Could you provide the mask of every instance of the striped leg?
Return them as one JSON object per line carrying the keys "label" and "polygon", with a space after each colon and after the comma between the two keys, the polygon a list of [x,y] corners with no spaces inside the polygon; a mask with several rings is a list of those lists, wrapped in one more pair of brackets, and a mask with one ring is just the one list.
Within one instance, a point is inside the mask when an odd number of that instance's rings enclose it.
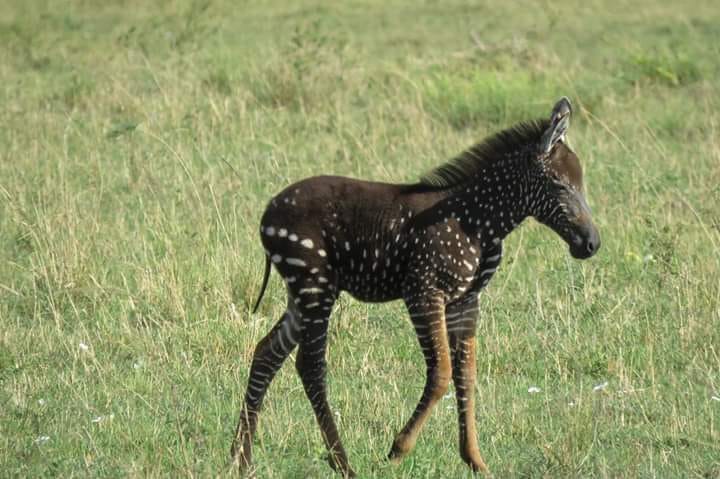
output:
{"label": "striped leg", "polygon": [[326,295],[309,295],[302,298],[303,302],[298,306],[302,314],[303,322],[303,331],[299,349],[296,359],[296,369],[301,379],[307,396],[310,401],[318,422],[324,442],[329,452],[329,462],[331,466],[345,477],[355,477],[355,473],[351,468],[345,451],[342,445],[333,416],[327,400],[326,381],[326,363],[325,354],[326,350],[329,315],[336,298],[328,294]]}
{"label": "striped leg", "polygon": [[242,475],[250,465],[252,458],[252,442],[256,429],[258,416],[268,386],[286,358],[295,347],[300,337],[300,323],[298,315],[289,306],[281,319],[274,327],[257,345],[254,354],[244,401],[231,450],[232,456]]}
{"label": "striped leg", "polygon": [[459,444],[461,457],[474,471],[489,472],[479,452],[474,414],[474,388],[476,376],[476,345],[475,328],[478,311],[478,303],[477,296],[473,295],[470,299],[448,307],[445,312],[452,357],[452,369],[457,401],[459,425]]}
{"label": "striped leg", "polygon": [[449,385],[451,374],[451,365],[444,313],[444,302],[440,296],[421,301],[405,300],[421,347],[425,358],[427,369],[426,384],[420,400],[410,419],[394,440],[389,456],[391,462],[397,462],[409,452],[414,446],[422,426],[427,419],[433,407],[442,397],[446,392]]}

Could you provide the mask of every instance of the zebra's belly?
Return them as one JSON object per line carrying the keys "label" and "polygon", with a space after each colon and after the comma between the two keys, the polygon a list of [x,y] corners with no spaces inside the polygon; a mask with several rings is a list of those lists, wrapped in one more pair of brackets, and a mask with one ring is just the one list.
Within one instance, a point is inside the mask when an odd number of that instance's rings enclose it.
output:
{"label": "zebra's belly", "polygon": [[402,295],[399,287],[392,285],[386,285],[376,284],[374,285],[360,284],[352,282],[345,282],[340,280],[340,290],[345,291],[359,301],[377,303],[390,301],[400,299]]}

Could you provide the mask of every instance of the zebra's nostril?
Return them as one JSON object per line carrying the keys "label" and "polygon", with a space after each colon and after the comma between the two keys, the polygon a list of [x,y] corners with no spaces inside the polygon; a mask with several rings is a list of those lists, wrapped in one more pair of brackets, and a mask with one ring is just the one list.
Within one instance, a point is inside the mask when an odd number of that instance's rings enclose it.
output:
{"label": "zebra's nostril", "polygon": [[591,239],[586,244],[587,252],[593,254],[598,250],[599,246],[599,242],[600,241]]}

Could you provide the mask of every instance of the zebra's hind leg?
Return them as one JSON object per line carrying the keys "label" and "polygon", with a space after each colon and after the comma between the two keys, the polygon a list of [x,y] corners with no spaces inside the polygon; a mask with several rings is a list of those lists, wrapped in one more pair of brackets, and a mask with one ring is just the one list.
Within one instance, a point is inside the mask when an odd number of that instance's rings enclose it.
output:
{"label": "zebra's hind leg", "polygon": [[466,301],[450,306],[446,309],[446,321],[451,350],[453,379],[455,386],[458,412],[459,430],[459,445],[461,458],[475,471],[485,473],[489,472],[480,454],[477,442],[477,435],[474,411],[474,389],[477,371],[476,362],[476,342],[475,329],[478,312],[478,301],[476,296]]}
{"label": "zebra's hind leg", "polygon": [[355,477],[355,473],[350,466],[346,453],[341,442],[333,416],[327,400],[326,381],[326,349],[329,318],[331,310],[336,298],[329,294],[310,294],[302,297],[303,301],[299,306],[302,317],[303,330],[298,353],[296,357],[296,369],[302,381],[305,392],[311,404],[321,431],[322,438],[329,452],[329,462],[332,468],[340,473],[345,477]]}
{"label": "zebra's hind leg", "polygon": [[390,461],[396,463],[412,450],[423,425],[429,416],[432,409],[447,391],[451,376],[451,365],[448,340],[445,324],[444,309],[444,303],[441,297],[433,297],[428,299],[414,300],[405,300],[421,347],[425,358],[427,369],[426,383],[420,400],[407,424],[397,435],[393,443],[389,456]]}
{"label": "zebra's hind leg", "polygon": [[257,425],[258,416],[267,388],[284,361],[298,343],[301,325],[297,314],[289,305],[282,317],[269,333],[259,342],[255,349],[245,396],[231,450],[231,455],[241,474],[245,473],[252,463],[252,444]]}

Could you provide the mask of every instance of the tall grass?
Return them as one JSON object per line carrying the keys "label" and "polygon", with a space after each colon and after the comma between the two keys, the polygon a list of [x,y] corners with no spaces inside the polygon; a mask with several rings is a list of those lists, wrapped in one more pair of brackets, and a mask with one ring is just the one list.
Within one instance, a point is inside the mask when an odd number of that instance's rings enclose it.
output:
{"label": "tall grass", "polygon": [[[481,451],[497,477],[720,477],[720,306],[720,189],[718,12],[712,2],[697,2],[693,8],[645,0],[631,9],[621,2],[564,5],[562,11],[532,2],[470,6],[460,2],[437,4],[246,4],[180,1],[155,5],[132,1],[116,5],[14,3],[0,10],[0,294],[0,470],[6,476],[213,476],[229,474],[228,452],[254,346],[283,312],[284,292],[275,275],[258,315],[248,311],[258,292],[263,264],[256,226],[267,198],[291,182],[313,174],[332,173],[396,182],[409,181],[491,132],[522,119],[546,115],[558,95],[569,95],[577,107],[569,138],[584,166],[591,204],[604,241],[600,255],[586,263],[574,262],[556,236],[531,220],[507,240],[505,261],[482,299],[476,411]],[[364,305],[343,296],[331,323],[329,397],[353,465],[365,477],[469,477],[456,451],[456,420],[453,397],[440,402],[412,455],[397,468],[384,462],[391,440],[415,406],[423,384],[423,361],[401,304]],[[255,459],[261,477],[327,477],[325,451],[300,383],[289,363],[272,384],[261,419]]]}

